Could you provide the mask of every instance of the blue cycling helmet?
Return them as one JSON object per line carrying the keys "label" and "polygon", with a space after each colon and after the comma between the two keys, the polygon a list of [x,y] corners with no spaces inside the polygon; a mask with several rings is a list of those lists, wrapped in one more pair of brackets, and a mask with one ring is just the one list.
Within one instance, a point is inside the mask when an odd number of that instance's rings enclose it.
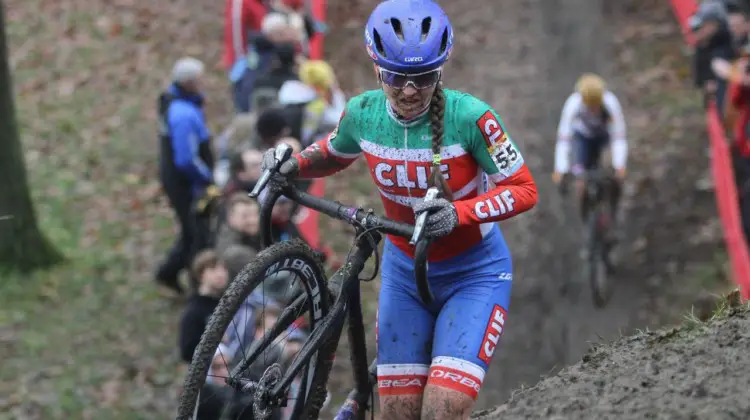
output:
{"label": "blue cycling helmet", "polygon": [[409,74],[425,72],[438,68],[448,59],[453,43],[453,29],[446,14],[434,0],[387,0],[380,3],[371,14],[365,27],[365,41],[368,54],[378,66],[391,71]]}

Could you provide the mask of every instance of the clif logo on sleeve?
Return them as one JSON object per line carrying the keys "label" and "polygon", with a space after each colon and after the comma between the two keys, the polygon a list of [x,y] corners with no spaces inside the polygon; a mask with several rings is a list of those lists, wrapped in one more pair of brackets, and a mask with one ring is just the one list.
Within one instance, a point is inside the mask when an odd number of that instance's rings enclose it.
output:
{"label": "clif logo on sleeve", "polygon": [[481,131],[488,147],[492,147],[499,142],[500,144],[508,139],[501,125],[492,112],[493,111],[488,110],[477,120],[476,124]]}

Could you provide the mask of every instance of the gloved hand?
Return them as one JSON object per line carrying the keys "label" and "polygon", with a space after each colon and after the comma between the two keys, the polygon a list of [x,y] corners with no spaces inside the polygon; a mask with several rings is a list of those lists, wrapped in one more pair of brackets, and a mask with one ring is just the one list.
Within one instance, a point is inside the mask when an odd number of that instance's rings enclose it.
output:
{"label": "gloved hand", "polygon": [[429,212],[425,223],[424,232],[425,237],[435,238],[447,235],[458,225],[458,216],[455,206],[449,201],[443,198],[440,198],[429,201],[420,200],[413,205],[413,209],[415,213],[416,218],[422,213]]}
{"label": "gloved hand", "polygon": [[207,187],[202,197],[198,201],[196,205],[196,211],[200,216],[204,215],[209,214],[215,206],[221,196],[221,190],[217,186],[212,184]]}
{"label": "gloved hand", "polygon": [[[290,179],[292,179],[296,176],[299,169],[299,163],[297,159],[292,156],[281,165],[278,172],[273,175],[268,184],[268,186],[273,190],[277,190],[288,185]],[[271,148],[264,153],[261,165],[261,171],[262,173],[275,166],[275,148]]]}

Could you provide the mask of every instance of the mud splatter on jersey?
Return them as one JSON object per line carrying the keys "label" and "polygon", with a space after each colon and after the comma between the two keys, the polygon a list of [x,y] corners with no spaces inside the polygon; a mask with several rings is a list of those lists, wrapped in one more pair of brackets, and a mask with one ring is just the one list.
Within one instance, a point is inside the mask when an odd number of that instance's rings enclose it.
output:
{"label": "mud splatter on jersey", "polygon": [[[445,89],[446,103],[441,169],[454,195],[454,202],[459,218],[459,225],[451,234],[435,241],[430,250],[429,261],[439,261],[458,255],[479,242],[492,228],[491,222],[503,220],[530,209],[536,202],[536,187],[519,149],[510,137],[497,113],[485,103],[469,94]],[[374,182],[380,194],[388,217],[408,223],[415,222],[411,204],[426,194],[432,159],[431,141],[432,137],[429,115],[404,124],[390,116],[387,110],[387,99],[381,89],[364,93],[350,100],[338,126],[330,136],[314,145],[319,153],[342,164],[330,171],[313,170],[306,151],[298,155],[301,177],[324,176],[342,169],[363,154]],[[409,255],[413,255],[413,247],[408,245],[408,239],[391,236],[393,243]],[[488,180],[495,185],[492,189]]]}

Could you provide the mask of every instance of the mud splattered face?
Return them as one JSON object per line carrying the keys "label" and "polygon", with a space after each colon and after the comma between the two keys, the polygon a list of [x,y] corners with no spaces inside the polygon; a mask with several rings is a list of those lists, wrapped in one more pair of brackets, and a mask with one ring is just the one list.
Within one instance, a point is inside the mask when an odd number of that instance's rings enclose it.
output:
{"label": "mud splattered face", "polygon": [[383,89],[392,107],[400,116],[406,119],[412,118],[420,114],[429,104],[432,96],[441,77],[441,68],[428,72],[410,75],[393,72],[380,68],[375,68],[379,79],[382,83]]}

